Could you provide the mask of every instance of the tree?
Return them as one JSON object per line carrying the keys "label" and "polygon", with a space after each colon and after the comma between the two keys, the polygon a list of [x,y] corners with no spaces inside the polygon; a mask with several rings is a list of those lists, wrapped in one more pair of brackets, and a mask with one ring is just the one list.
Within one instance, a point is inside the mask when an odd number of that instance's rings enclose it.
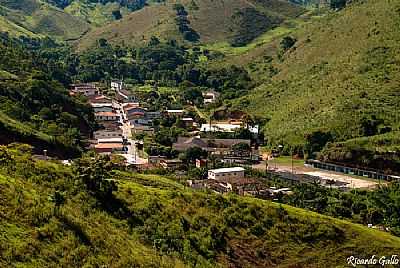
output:
{"label": "tree", "polygon": [[121,10],[116,10],[112,11],[112,16],[113,16],[115,20],[119,20],[122,19],[122,15],[120,11]]}
{"label": "tree", "polygon": [[251,148],[249,144],[245,143],[241,142],[243,143],[238,143],[232,146],[232,151],[233,149],[234,154],[240,156],[249,155]]}
{"label": "tree", "polygon": [[284,52],[288,50],[292,47],[294,46],[294,45],[297,41],[296,39],[290,36],[285,36],[287,37],[284,37],[280,43],[280,46],[281,48]]}
{"label": "tree", "polygon": [[11,160],[11,156],[8,151],[6,147],[4,146],[0,146],[0,163],[1,165],[5,165],[9,163]]}
{"label": "tree", "polygon": [[98,46],[102,48],[107,47],[109,45],[107,40],[103,38],[102,38],[98,40]]}
{"label": "tree", "polygon": [[311,133],[305,135],[306,144],[305,145],[305,150],[307,154],[307,157],[312,157],[315,152],[318,152],[322,150],[326,144],[334,139],[334,138],[330,131],[329,131],[318,130]]}
{"label": "tree", "polygon": [[197,158],[198,159],[206,158],[208,154],[207,151],[204,150],[198,147],[189,147],[185,152],[180,155],[180,159],[185,162],[188,163],[194,162]]}
{"label": "tree", "polygon": [[94,158],[90,157],[84,157],[79,159],[75,167],[78,177],[84,184],[88,192],[93,195],[101,201],[105,201],[113,195],[113,191],[117,191],[117,186],[112,177],[112,164],[108,156],[102,156],[96,155]]}
{"label": "tree", "polygon": [[347,3],[346,2],[348,1],[344,0],[331,0],[330,5],[331,8],[336,9],[341,9],[345,7]]}
{"label": "tree", "polygon": [[251,127],[254,127],[255,123],[254,120],[251,115],[250,115],[247,114],[242,117],[242,123],[245,128],[248,129]]}
{"label": "tree", "polygon": [[155,36],[151,36],[149,43],[149,46],[156,46],[160,44],[160,40],[156,37]]}
{"label": "tree", "polygon": [[54,214],[58,214],[59,212],[60,207],[64,204],[66,200],[65,196],[65,192],[57,191],[53,192],[55,193],[50,197],[50,199],[55,205],[54,210]]}

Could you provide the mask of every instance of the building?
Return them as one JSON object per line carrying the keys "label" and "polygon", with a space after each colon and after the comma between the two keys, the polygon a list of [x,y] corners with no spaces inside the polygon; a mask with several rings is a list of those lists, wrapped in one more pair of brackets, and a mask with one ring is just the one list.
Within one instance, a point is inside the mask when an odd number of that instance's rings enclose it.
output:
{"label": "building", "polygon": [[88,100],[91,105],[96,104],[112,104],[112,99],[106,96],[102,95],[99,95],[98,94],[89,96],[88,97],[89,100]]}
{"label": "building", "polygon": [[111,82],[111,89],[117,92],[121,91],[122,89],[123,91],[123,81],[118,80],[114,80],[112,81]]}
{"label": "building", "polygon": [[244,178],[244,175],[245,169],[241,167],[233,167],[229,168],[224,168],[209,170],[208,173],[208,179],[215,180],[221,180],[229,178],[230,179],[240,178]]}
{"label": "building", "polygon": [[122,129],[118,128],[114,128],[110,129],[104,129],[94,132],[94,138],[97,140],[102,139],[117,138],[121,138],[123,137],[123,133]]}
{"label": "building", "polygon": [[154,133],[154,128],[150,126],[144,125],[139,125],[141,124],[136,125],[135,123],[134,128],[132,128],[132,134],[142,134],[153,135]]}
{"label": "building", "polygon": [[198,147],[204,150],[212,153],[230,155],[228,154],[232,154],[232,147],[237,144],[243,143],[248,145],[250,147],[251,143],[250,140],[242,139],[205,139],[198,137],[178,137],[177,143],[174,143],[172,147],[176,150],[180,152],[186,151],[188,149],[194,147]]}
{"label": "building", "polygon": [[161,160],[160,161],[160,166],[165,169],[177,169],[181,167],[183,163],[181,160],[177,159],[163,159]]}
{"label": "building", "polygon": [[205,187],[217,193],[221,193],[223,194],[228,192],[232,192],[236,193],[240,195],[253,195],[257,196],[262,191],[266,189],[259,181],[255,179],[242,177],[243,178],[235,177],[227,177],[221,178],[216,180],[212,179],[205,180],[204,183]]}
{"label": "building", "polygon": [[309,166],[314,168],[328,170],[340,173],[366,177],[380,180],[381,179],[389,181],[393,181],[400,180],[400,176],[386,174],[382,171],[374,170],[369,170],[346,166],[338,164],[330,163],[317,160],[310,159],[305,162],[305,166]]}
{"label": "building", "polygon": [[204,188],[205,186],[204,180],[187,180],[187,182],[188,186],[194,189],[195,189],[199,190]]}
{"label": "building", "polygon": [[[203,132],[224,132],[231,133],[238,129],[242,127],[242,125],[238,123],[204,123],[206,124],[202,124],[200,131]],[[258,134],[259,132],[259,127],[257,124],[256,126],[248,128],[250,132],[254,134]]]}
{"label": "building", "polygon": [[111,103],[91,103],[91,105],[95,113],[102,112],[113,112],[114,110],[113,104]]}
{"label": "building", "polygon": [[192,128],[194,125],[194,119],[189,117],[187,118],[182,118],[181,120],[183,123],[186,129],[187,128]]}
{"label": "building", "polygon": [[103,143],[121,143],[121,145],[124,141],[124,138],[122,137],[115,137],[113,138],[105,138],[97,139],[97,142],[98,144]]}
{"label": "building", "polygon": [[202,94],[205,106],[206,105],[212,103],[213,103],[217,100],[220,95],[221,94],[213,90],[208,90],[210,91],[203,92]]}
{"label": "building", "polygon": [[96,115],[95,116],[96,120],[101,121],[118,121],[119,119],[119,115],[117,113],[113,112],[98,112],[94,114]]}
{"label": "building", "polygon": [[98,94],[98,89],[95,84],[91,83],[81,83],[79,84],[72,84],[70,93],[73,94],[82,94],[86,96],[93,96]]}
{"label": "building", "polygon": [[161,160],[165,160],[167,158],[164,156],[150,156],[149,154],[148,159],[148,163],[151,164],[156,165],[160,164]]}
{"label": "building", "polygon": [[136,100],[136,98],[132,92],[123,89],[117,92],[117,97],[120,101],[125,102],[135,102]]}
{"label": "building", "polygon": [[200,168],[207,167],[207,160],[205,159],[196,159],[196,168]]}
{"label": "building", "polygon": [[146,111],[145,116],[147,119],[152,120],[161,118],[161,112],[157,111]]}
{"label": "building", "polygon": [[183,110],[178,110],[170,109],[172,110],[167,110],[165,111],[167,115],[181,117],[179,116],[183,116],[185,111]]}
{"label": "building", "polygon": [[119,153],[123,152],[125,147],[124,146],[122,143],[99,143],[94,146],[95,151],[100,154],[104,154]]}

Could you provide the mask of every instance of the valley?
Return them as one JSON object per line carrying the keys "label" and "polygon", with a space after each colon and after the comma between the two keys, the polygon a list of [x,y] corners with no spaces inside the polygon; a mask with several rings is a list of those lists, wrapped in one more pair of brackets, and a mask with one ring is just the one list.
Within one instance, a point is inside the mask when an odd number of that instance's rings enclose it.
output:
{"label": "valley", "polygon": [[392,256],[394,267],[400,246],[400,97],[399,84],[400,4],[394,0],[318,1],[254,0],[66,0],[0,0],[0,267],[347,267],[351,258],[363,259]]}

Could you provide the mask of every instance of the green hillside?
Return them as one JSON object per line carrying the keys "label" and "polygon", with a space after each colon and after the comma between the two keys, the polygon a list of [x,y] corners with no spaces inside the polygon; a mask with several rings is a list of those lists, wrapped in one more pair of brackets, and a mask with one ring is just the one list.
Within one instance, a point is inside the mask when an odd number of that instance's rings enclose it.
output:
{"label": "green hillside", "polygon": [[[46,149],[52,154],[65,157],[79,154],[83,146],[82,137],[88,135],[89,130],[93,127],[93,114],[89,106],[82,100],[70,98],[68,92],[60,82],[69,83],[70,81],[64,79],[62,67],[40,58],[34,50],[35,45],[39,47],[41,43],[36,40],[24,39],[15,39],[3,33],[0,37],[0,91],[0,144],[6,144],[14,142],[24,142],[35,146],[36,152]],[[33,46],[32,50],[27,48]],[[54,67],[48,69],[49,65]]]}
{"label": "green hillside", "polygon": [[[4,21],[4,23],[0,24],[0,30],[3,32],[8,31],[14,35],[26,35],[30,36],[35,35],[47,35],[64,40],[78,38],[87,31],[89,30],[89,24],[80,18],[70,15],[59,9],[40,0],[24,0],[20,1],[2,0],[0,2],[0,21]],[[3,24],[6,25],[4,28]]]}
{"label": "green hillside", "polygon": [[256,199],[197,192],[184,189],[182,185],[168,178],[155,175],[143,175],[112,170],[111,164],[101,157],[94,160],[84,158],[71,168],[56,163],[31,160],[28,146],[14,146],[8,148],[0,147],[0,208],[1,213],[0,222],[0,265],[4,267],[14,266],[27,267],[49,266],[70,267],[102,266],[125,267],[319,267],[346,266],[346,258],[351,255],[364,257],[396,254],[400,248],[400,240],[386,233],[303,210]]}
{"label": "green hillside", "polygon": [[24,0],[20,1],[12,0],[0,0],[0,31],[9,33],[15,36],[22,35],[32,37],[40,37],[49,36],[61,40],[75,40],[79,38],[91,28],[102,26],[113,21],[117,20],[133,11],[143,8],[147,2],[146,0],[112,1],[102,1],[76,0],[65,1],[53,0]]}
{"label": "green hillside", "polygon": [[[398,109],[400,102],[400,97],[398,88],[400,61],[399,3],[387,0],[379,1],[357,1],[342,10],[300,25],[296,30],[287,33],[286,43],[278,43],[259,57],[257,61],[248,66],[260,85],[250,94],[235,101],[234,106],[244,109],[267,120],[264,130],[269,143],[274,145],[281,143],[298,146],[299,150],[318,134],[325,135],[328,141],[342,141],[353,138],[378,135],[400,129],[400,120]],[[290,44],[289,40],[295,40],[294,45]]]}
{"label": "green hillside", "polygon": [[122,17],[122,19],[109,24],[104,27],[94,29],[84,36],[79,43],[79,48],[82,49],[89,47],[98,39],[103,38],[115,43],[123,42],[126,44],[133,42],[141,42],[144,40],[149,40],[153,35],[163,39],[175,39],[179,41],[185,40],[178,28],[177,21],[178,16],[175,9],[175,5],[177,2],[183,5],[188,24],[200,37],[200,42],[211,43],[221,41],[226,41],[236,45],[242,45],[249,42],[263,33],[278,26],[288,19],[297,17],[305,11],[302,7],[291,4],[285,1],[271,0],[241,0],[237,1],[208,0],[201,1],[195,0],[191,0],[175,1],[171,0],[158,4],[154,3],[147,6],[142,9]]}

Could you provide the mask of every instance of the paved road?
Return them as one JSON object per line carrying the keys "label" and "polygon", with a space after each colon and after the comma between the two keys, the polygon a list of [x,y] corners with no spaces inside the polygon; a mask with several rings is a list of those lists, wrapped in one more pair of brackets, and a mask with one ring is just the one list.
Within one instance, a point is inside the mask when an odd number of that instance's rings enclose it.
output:
{"label": "paved road", "polygon": [[[140,158],[135,143],[136,145],[136,140],[131,139],[133,138],[131,133],[132,127],[129,122],[125,123],[122,120],[122,125],[123,137],[128,141],[128,145],[127,146],[128,150],[126,154],[120,154],[127,159],[127,163],[130,164],[143,164],[147,163],[147,159]],[[120,107],[117,111],[118,113],[122,115],[122,108]]]}

